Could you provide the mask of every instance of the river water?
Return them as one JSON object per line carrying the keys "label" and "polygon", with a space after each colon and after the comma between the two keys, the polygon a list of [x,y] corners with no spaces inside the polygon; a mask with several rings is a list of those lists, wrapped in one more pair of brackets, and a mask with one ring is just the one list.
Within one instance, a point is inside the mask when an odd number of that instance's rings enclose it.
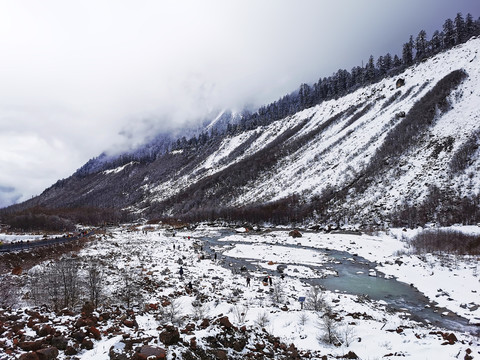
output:
{"label": "river water", "polygon": [[[469,324],[467,319],[460,317],[445,309],[439,308],[414,287],[390,277],[385,277],[385,275],[375,270],[377,264],[350,253],[336,250],[315,248],[301,245],[301,248],[324,253],[328,258],[326,266],[337,274],[316,278],[306,278],[300,279],[312,285],[319,285],[323,288],[335,292],[361,296],[370,299],[384,302],[389,310],[403,313],[413,320],[426,324],[430,324],[451,330],[466,332],[473,334],[480,334],[480,327]],[[204,242],[204,249],[208,253],[221,252],[237,244],[252,244],[247,241],[241,241],[241,237],[237,237],[234,241],[223,242],[222,239],[233,234],[233,231],[223,229],[214,235],[205,236],[200,239]],[[257,265],[259,259],[236,258],[223,255],[220,263],[232,270],[240,272],[242,268],[247,271],[266,271]],[[307,264],[286,264],[290,265],[300,265],[312,269],[314,273],[322,273],[326,268]],[[297,247],[294,245],[275,243],[275,246]],[[277,276],[281,275],[276,271],[270,271],[270,275]],[[371,271],[375,271],[375,276],[371,276]],[[448,312],[447,317],[441,314]]]}

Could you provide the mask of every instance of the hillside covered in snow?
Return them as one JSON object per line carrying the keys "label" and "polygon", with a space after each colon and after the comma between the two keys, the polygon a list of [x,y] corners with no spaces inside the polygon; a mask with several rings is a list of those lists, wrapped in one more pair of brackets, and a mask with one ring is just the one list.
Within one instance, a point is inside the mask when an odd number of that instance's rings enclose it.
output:
{"label": "hillside covered in snow", "polygon": [[77,173],[45,190],[41,195],[13,208],[22,209],[34,206],[59,208],[90,207],[122,209],[137,217],[158,218],[169,216],[190,220],[237,219],[254,222],[265,221],[276,223],[300,222],[306,219],[321,223],[378,225],[387,224],[407,226],[429,222],[445,224],[478,222],[479,180],[480,156],[478,148],[480,141],[480,39],[476,37],[447,51],[420,62],[395,75],[336,99],[332,99],[266,125],[260,125],[247,130],[226,132],[194,144],[188,143],[166,152],[149,161],[131,161],[123,165],[82,174]]}

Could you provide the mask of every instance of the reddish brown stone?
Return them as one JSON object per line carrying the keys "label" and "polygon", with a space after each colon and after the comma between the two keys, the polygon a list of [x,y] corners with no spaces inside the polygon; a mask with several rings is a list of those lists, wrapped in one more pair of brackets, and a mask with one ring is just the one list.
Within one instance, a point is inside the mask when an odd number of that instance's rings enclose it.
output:
{"label": "reddish brown stone", "polygon": [[176,327],[167,325],[169,326],[166,326],[164,331],[160,333],[159,337],[162,342],[167,346],[177,344],[180,340],[180,335],[178,330]]}
{"label": "reddish brown stone", "polygon": [[126,319],[123,321],[123,325],[125,325],[127,327],[131,328],[135,327],[136,323],[134,320],[130,320]]}
{"label": "reddish brown stone", "polygon": [[149,360],[153,359],[158,360],[167,358],[166,357],[166,352],[165,350],[161,348],[145,345],[140,348],[140,349],[134,356],[134,360]]}
{"label": "reddish brown stone", "polygon": [[96,324],[96,323],[95,319],[91,318],[84,317],[80,318],[76,321],[75,326],[78,328],[82,327],[86,327],[95,326]]}
{"label": "reddish brown stone", "polygon": [[216,359],[223,360],[228,360],[227,353],[227,351],[220,349],[215,352],[216,358]]}
{"label": "reddish brown stone", "polygon": [[84,339],[82,342],[82,343],[81,347],[85,349],[89,350],[93,349],[93,345],[94,346],[92,341],[88,339]]}
{"label": "reddish brown stone", "polygon": [[40,341],[23,341],[18,343],[18,347],[19,347],[24,351],[35,351],[40,349],[42,345],[42,342]]}
{"label": "reddish brown stone", "polygon": [[22,267],[18,266],[17,266],[13,268],[11,273],[13,274],[11,275],[21,275],[23,270]]}
{"label": "reddish brown stone", "polygon": [[48,347],[50,348],[46,348],[38,350],[36,352],[37,355],[39,360],[53,360],[57,358],[59,353],[58,349],[54,347]]}
{"label": "reddish brown stone", "polygon": [[38,355],[34,352],[28,352],[30,353],[25,353],[19,356],[18,360],[39,360],[39,359]]}
{"label": "reddish brown stone", "polygon": [[201,328],[204,329],[206,328],[210,325],[210,321],[207,319],[203,319],[201,324],[200,325]]}
{"label": "reddish brown stone", "polygon": [[232,325],[227,316],[225,316],[218,319],[218,323],[225,328],[228,329],[232,328]]}
{"label": "reddish brown stone", "polygon": [[55,329],[53,328],[49,325],[44,325],[42,326],[37,328],[36,331],[37,335],[41,337],[46,337],[44,336],[52,335],[55,333]]}
{"label": "reddish brown stone", "polygon": [[71,346],[67,346],[67,347],[64,352],[65,352],[65,355],[70,355],[68,356],[76,355],[78,352],[75,348]]}
{"label": "reddish brown stone", "polygon": [[96,340],[100,340],[101,338],[101,334],[99,330],[93,326],[91,326],[88,330],[92,335],[95,339]]}

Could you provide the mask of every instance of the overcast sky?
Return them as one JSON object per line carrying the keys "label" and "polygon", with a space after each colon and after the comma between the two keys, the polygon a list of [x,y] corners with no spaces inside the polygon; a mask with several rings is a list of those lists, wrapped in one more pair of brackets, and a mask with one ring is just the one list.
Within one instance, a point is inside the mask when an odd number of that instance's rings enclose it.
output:
{"label": "overcast sky", "polygon": [[349,69],[367,60],[370,55],[401,54],[401,45],[424,28],[429,39],[434,30],[441,28],[445,19],[470,12],[476,20],[480,14],[480,0],[216,0],[128,1],[0,0],[0,207],[37,195],[58,180],[69,176],[91,158],[106,150],[128,148],[140,144],[146,137],[160,130],[184,125],[215,109],[228,108],[237,110],[270,102],[294,90],[303,82],[311,83],[341,68]]}

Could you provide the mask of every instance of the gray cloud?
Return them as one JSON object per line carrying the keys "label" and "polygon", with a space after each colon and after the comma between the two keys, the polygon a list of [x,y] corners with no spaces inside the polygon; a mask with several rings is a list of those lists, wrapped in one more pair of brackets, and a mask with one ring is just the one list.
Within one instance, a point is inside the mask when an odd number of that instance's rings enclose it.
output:
{"label": "gray cloud", "polygon": [[367,60],[370,54],[399,53],[403,42],[423,28],[430,36],[434,29],[439,29],[447,17],[453,18],[457,12],[479,14],[478,0],[426,0],[421,2],[410,0],[344,0],[338,1],[236,0],[128,1],[124,0],[68,2],[58,0],[28,1],[18,2],[0,1],[0,79],[0,185],[17,189],[24,200],[40,192],[60,178],[67,177],[90,158],[108,149],[130,148],[141,143],[148,136],[160,130],[180,127],[216,109],[225,108],[240,109],[247,104],[257,106],[271,101],[293,90],[302,82],[312,82],[341,68],[349,69]]}

